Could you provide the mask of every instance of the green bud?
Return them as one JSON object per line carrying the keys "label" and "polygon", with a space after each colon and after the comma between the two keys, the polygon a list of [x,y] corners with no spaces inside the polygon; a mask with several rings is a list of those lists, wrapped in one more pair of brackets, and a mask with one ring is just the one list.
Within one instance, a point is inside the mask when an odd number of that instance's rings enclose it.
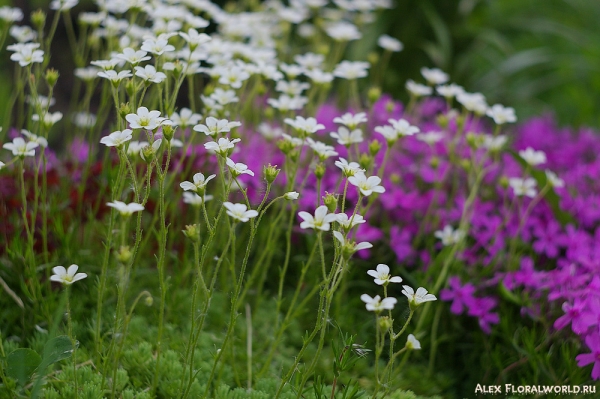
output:
{"label": "green bud", "polygon": [[463,169],[468,170],[471,168],[471,161],[467,159],[462,159],[459,164]]}
{"label": "green bud", "polygon": [[461,130],[464,126],[465,120],[464,116],[460,115],[459,114],[456,118],[456,122],[458,130]]}
{"label": "green bud", "polygon": [[324,164],[320,162],[320,163],[317,164],[315,170],[315,175],[319,180],[322,179],[325,173],[326,169]]}
{"label": "green bud", "polygon": [[499,180],[499,182],[500,186],[504,188],[508,188],[509,186],[509,180],[506,176],[502,176]]}
{"label": "green bud", "polygon": [[449,123],[449,119],[447,115],[445,114],[440,114],[436,119],[437,124],[443,129],[445,129],[447,128]]}
{"label": "green bud", "polygon": [[174,63],[174,65],[173,74],[175,78],[179,78],[181,75],[183,71],[183,67],[182,63],[178,60],[177,59]]}
{"label": "green bud", "polygon": [[393,112],[395,104],[394,103],[392,100],[389,100],[386,104],[386,111],[389,113]]}
{"label": "green bud", "polygon": [[31,13],[30,19],[33,26],[39,31],[43,30],[46,22],[46,14],[40,9],[37,10]]}
{"label": "green bud", "polygon": [[131,113],[132,113],[131,107],[130,107],[129,103],[121,103],[120,107],[119,108],[119,114],[122,119],[125,120],[126,116],[127,115]]}
{"label": "green bud", "polygon": [[182,230],[183,234],[193,242],[199,242],[200,240],[200,226],[196,224],[192,225],[187,225],[185,226],[185,230]]}
{"label": "green bud", "polygon": [[393,324],[393,320],[391,319],[387,316],[382,316],[378,318],[378,321],[380,329],[385,332],[389,331],[392,328]]}
{"label": "green bud", "polygon": [[171,141],[174,135],[175,129],[172,125],[163,125],[162,128],[163,136],[166,140]]}
{"label": "green bud", "polygon": [[323,202],[327,207],[330,213],[335,213],[338,203],[338,199],[336,195],[331,193],[326,193],[326,194],[323,198]]}
{"label": "green bud", "polygon": [[45,79],[47,83],[50,88],[53,88],[56,83],[58,79],[59,75],[58,71],[52,68],[51,68],[46,71]]}
{"label": "green bud", "polygon": [[274,118],[275,114],[275,110],[271,107],[267,107],[264,111],[265,118],[268,120],[272,120]]}
{"label": "green bud", "polygon": [[434,156],[430,159],[430,166],[436,170],[439,165],[440,161],[438,157]]}
{"label": "green bud", "polygon": [[263,172],[265,180],[270,184],[274,182],[278,175],[280,171],[281,170],[277,168],[277,165],[274,166],[270,164],[266,165],[268,166],[264,166],[264,168]]}
{"label": "green bud", "polygon": [[135,95],[136,88],[134,83],[132,79],[128,79],[125,86],[126,91],[129,96],[129,97],[133,97],[134,93]]}
{"label": "green bud", "polygon": [[378,87],[371,87],[368,91],[368,92],[367,96],[370,103],[372,104],[379,100],[379,99],[381,96],[381,89]]}
{"label": "green bud", "polygon": [[394,184],[400,184],[402,180],[400,175],[396,173],[391,173],[391,175],[389,177],[390,181]]}
{"label": "green bud", "polygon": [[378,64],[379,62],[380,57],[379,57],[378,53],[374,52],[370,52],[367,57],[367,61],[373,66]]}
{"label": "green bud", "polygon": [[154,158],[154,150],[152,146],[148,145],[141,149],[140,154],[147,164],[151,163]]}
{"label": "green bud", "polygon": [[375,139],[369,143],[369,152],[372,157],[375,157],[380,150],[381,148],[381,143],[377,140]]}
{"label": "green bud", "polygon": [[372,168],[373,164],[373,159],[370,155],[363,153],[360,157],[358,162],[362,169],[369,170]]}
{"label": "green bud", "polygon": [[145,304],[145,305],[149,307],[153,305],[153,297],[151,295],[147,295],[144,300]]}
{"label": "green bud", "polygon": [[263,95],[267,92],[267,88],[263,82],[261,81],[256,85],[255,90],[256,90],[258,95]]}
{"label": "green bud", "polygon": [[115,256],[119,262],[124,264],[128,263],[132,256],[132,254],[129,246],[121,246],[118,251],[115,252]]}
{"label": "green bud", "polygon": [[277,142],[277,144],[278,148],[286,155],[288,155],[292,150],[293,152],[294,147],[290,141],[286,140],[281,140]]}

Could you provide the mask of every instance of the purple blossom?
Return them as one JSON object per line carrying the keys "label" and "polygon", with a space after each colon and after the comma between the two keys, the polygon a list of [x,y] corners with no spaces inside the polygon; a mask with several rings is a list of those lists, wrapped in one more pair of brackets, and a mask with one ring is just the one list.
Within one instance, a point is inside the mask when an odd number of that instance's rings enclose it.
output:
{"label": "purple blossom", "polygon": [[460,280],[457,276],[454,276],[449,279],[449,288],[440,291],[440,298],[445,301],[452,301],[451,312],[458,315],[463,313],[464,309],[468,307],[468,304],[472,304],[475,300],[474,296],[475,288],[470,282],[462,286]]}

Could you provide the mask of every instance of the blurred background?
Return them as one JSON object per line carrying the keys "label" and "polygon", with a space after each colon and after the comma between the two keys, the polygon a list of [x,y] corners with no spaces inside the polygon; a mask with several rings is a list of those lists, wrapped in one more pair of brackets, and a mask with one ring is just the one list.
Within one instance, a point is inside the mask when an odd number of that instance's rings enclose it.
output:
{"label": "blurred background", "polygon": [[[406,100],[404,84],[407,79],[421,80],[419,70],[424,66],[441,68],[450,74],[452,81],[465,87],[467,91],[484,93],[490,104],[499,103],[514,107],[520,120],[536,115],[552,113],[561,125],[600,127],[600,12],[600,0],[395,0],[395,9],[380,13],[380,20],[363,33],[367,39],[349,48],[349,58],[365,60],[375,48],[378,36],[385,33],[402,41],[405,46],[403,51],[393,55],[383,83],[383,90],[401,99]],[[0,109],[4,109],[10,91],[13,67],[7,51],[3,50],[0,60]],[[26,16],[38,8],[48,9],[50,0],[0,0],[0,5],[21,6]],[[81,0],[75,11],[95,9],[90,0]],[[59,28],[56,40],[67,40]]]}

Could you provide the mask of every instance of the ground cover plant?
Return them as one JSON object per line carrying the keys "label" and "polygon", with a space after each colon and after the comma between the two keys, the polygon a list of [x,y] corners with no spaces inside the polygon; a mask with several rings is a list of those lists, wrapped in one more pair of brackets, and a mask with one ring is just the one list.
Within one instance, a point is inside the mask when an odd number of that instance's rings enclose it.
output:
{"label": "ground cover plant", "polygon": [[[204,0],[171,1],[97,2],[97,11],[75,13],[76,1],[54,0],[49,9],[31,13],[28,22],[19,8],[1,7],[2,43],[14,64],[14,90],[4,117],[2,131],[0,265],[1,304],[0,371],[2,397],[93,398],[399,398],[473,396],[475,384],[541,384],[591,387],[600,377],[600,316],[597,183],[599,143],[594,133],[561,131],[546,117],[517,126],[513,108],[487,104],[484,96],[451,83],[445,72],[427,67],[405,84],[410,100],[403,105],[378,89],[392,53],[402,51],[403,43],[389,36],[378,37],[378,55],[369,61],[344,59],[348,47],[361,40],[363,29],[393,4],[383,1],[232,3],[223,8]],[[59,23],[65,25],[73,69],[53,68],[51,47]],[[70,106],[56,112],[53,95],[67,74],[74,76]]]}

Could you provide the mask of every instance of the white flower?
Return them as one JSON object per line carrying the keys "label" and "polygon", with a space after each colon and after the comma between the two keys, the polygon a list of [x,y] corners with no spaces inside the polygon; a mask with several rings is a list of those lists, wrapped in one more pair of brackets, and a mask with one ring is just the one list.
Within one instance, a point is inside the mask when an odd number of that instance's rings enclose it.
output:
{"label": "white flower", "polygon": [[325,129],[325,125],[318,123],[316,119],[312,117],[306,118],[297,115],[295,119],[286,118],[284,121],[287,124],[293,127],[298,131],[303,133],[310,134],[317,132],[317,131]]}
{"label": "white flower", "polygon": [[203,200],[203,197],[195,193],[188,192],[184,192],[183,195],[183,202],[189,204],[193,206],[201,206],[203,202],[207,202],[213,199],[213,195],[205,195]]}
{"label": "white flower", "polygon": [[414,350],[418,350],[422,348],[421,347],[420,343],[413,334],[409,334],[407,338],[407,341],[405,347],[408,349]]}
{"label": "white flower", "polygon": [[465,92],[459,93],[456,97],[457,101],[464,106],[467,110],[475,113],[479,115],[483,115],[487,110],[487,104],[484,96],[480,93],[470,93]]}
{"label": "white flower", "polygon": [[420,84],[417,83],[412,80],[408,80],[406,83],[406,88],[408,92],[412,95],[416,97],[427,96],[432,94],[432,88],[428,86]]}
{"label": "white flower", "polygon": [[4,163],[0,161],[0,171],[5,165],[5,163]]}
{"label": "white flower", "polygon": [[310,52],[309,53],[294,55],[294,61],[301,66],[307,70],[311,70],[320,68],[323,63],[325,59],[325,56],[321,54],[317,54]]}
{"label": "white flower", "polygon": [[490,108],[486,111],[486,115],[492,118],[496,124],[501,125],[507,123],[513,123],[517,120],[514,109],[510,107],[505,107],[499,104],[495,104]]}
{"label": "white flower", "polygon": [[[47,113],[43,114],[42,122],[44,126],[48,129],[58,122],[62,119],[63,115],[61,112],[56,112],[52,113]],[[40,118],[38,114],[33,114],[31,118],[34,121],[40,121]]]}
{"label": "white flower", "polygon": [[109,147],[115,146],[116,147],[120,147],[126,142],[132,140],[132,130],[126,129],[122,131],[116,131],[107,136],[103,137],[100,141],[100,143],[104,144]]}
{"label": "white flower", "polygon": [[72,120],[74,124],[75,125],[82,128],[91,128],[95,126],[97,119],[95,115],[87,112],[77,112],[72,115]]}
{"label": "white flower", "polygon": [[2,6],[1,8],[0,6],[0,20],[2,20],[6,22],[14,22],[21,21],[23,17],[23,13],[21,9],[14,7],[16,8],[6,6]]}
{"label": "white flower", "polygon": [[29,156],[35,156],[35,150],[39,145],[39,143],[32,141],[26,143],[24,139],[19,137],[13,139],[12,143],[5,143],[2,147],[6,149],[12,151],[13,155],[22,157]]}
{"label": "white flower", "polygon": [[230,122],[226,119],[219,120],[213,117],[208,117],[206,120],[206,125],[200,124],[194,126],[193,130],[204,133],[208,136],[215,136],[220,133],[230,132],[232,128],[241,126],[241,122],[234,121]]}
{"label": "white flower", "polygon": [[55,10],[62,11],[66,11],[71,9],[77,5],[79,1],[77,0],[53,0],[50,4],[50,9]]}
{"label": "white flower", "polygon": [[293,64],[289,64],[281,63],[280,65],[280,69],[286,74],[288,78],[293,79],[305,72],[303,67],[299,65]]}
{"label": "white flower", "polygon": [[22,26],[14,25],[10,27],[9,34],[19,42],[24,43],[32,41],[37,38],[37,32],[30,27],[26,25]]}
{"label": "white flower", "polygon": [[375,270],[370,270],[366,273],[374,278],[374,282],[378,285],[386,285],[390,283],[402,283],[402,278],[398,276],[391,277],[389,273],[390,273],[390,267],[384,264],[378,264]]}
{"label": "white flower", "polygon": [[463,231],[459,229],[455,230],[450,225],[446,225],[443,230],[439,230],[434,233],[434,236],[442,241],[442,244],[445,246],[452,245],[458,243],[465,235]]}
{"label": "white flower", "polygon": [[210,36],[204,33],[199,33],[194,29],[190,28],[187,33],[182,32],[178,32],[181,37],[187,42],[189,46],[192,51],[198,46],[208,42],[212,39]]}
{"label": "white flower", "polygon": [[333,119],[334,123],[342,124],[352,130],[356,128],[356,126],[367,121],[366,113],[361,112],[356,114],[348,113],[343,114],[341,117],[337,117]]}
{"label": "white flower", "polygon": [[537,183],[533,178],[528,178],[524,179],[520,178],[509,178],[509,184],[514,191],[515,196],[526,196],[531,198],[535,197],[537,193],[536,189]]}
{"label": "white flower", "polygon": [[443,84],[447,82],[449,78],[448,74],[439,69],[435,68],[430,69],[425,67],[421,68],[422,75],[427,81],[430,85],[438,85]]}
{"label": "white flower", "polygon": [[11,55],[10,59],[14,61],[19,63],[21,67],[27,66],[33,63],[42,63],[44,59],[43,57],[45,51],[41,50],[38,50],[39,44],[37,43],[28,43],[17,47],[16,45],[6,47],[10,50],[16,49],[16,52]]}
{"label": "white flower", "polygon": [[243,163],[235,163],[232,159],[228,158],[227,157],[226,162],[227,166],[229,166],[231,172],[234,177],[236,177],[242,174],[247,174],[251,176],[254,176],[254,172],[250,170],[249,170],[247,165]]}
{"label": "white flower", "polygon": [[334,231],[333,234],[335,238],[339,241],[345,253],[346,252],[353,253],[360,250],[372,248],[374,246],[368,242],[362,242],[358,243],[347,241],[342,233],[338,231]]}
{"label": "white flower", "polygon": [[148,145],[149,143],[145,141],[131,141],[127,149],[127,154],[130,155],[139,155],[141,150],[142,149]]}
{"label": "white flower", "polygon": [[348,163],[348,162],[345,158],[339,157],[339,161],[335,161],[335,166],[336,166],[341,169],[344,175],[344,176],[349,177],[353,176],[358,173],[363,173],[366,171],[365,170],[361,168],[359,164],[355,162],[352,162]]}
{"label": "white flower", "polygon": [[46,139],[43,137],[38,136],[32,133],[25,129],[22,129],[20,133],[27,137],[30,141],[38,143],[41,147],[46,148],[48,147],[48,143]]}
{"label": "white flower", "polygon": [[403,44],[398,40],[388,35],[383,34],[379,37],[377,42],[380,47],[388,51],[393,52],[398,52],[402,51],[403,47]]}
{"label": "white flower", "polygon": [[386,140],[390,145],[394,143],[398,140],[399,135],[398,131],[391,126],[387,125],[383,126],[378,126],[374,128],[375,132],[382,134]]}
{"label": "white flower", "polygon": [[519,151],[519,155],[531,166],[536,166],[547,162],[546,154],[542,151],[535,151],[532,147],[528,147],[524,150]]}
{"label": "white flower", "polygon": [[198,192],[202,193],[205,189],[208,182],[216,176],[215,174],[209,176],[205,178],[205,176],[201,173],[196,173],[193,177],[193,183],[186,181],[180,183],[180,187],[186,191],[192,191],[198,193]]}
{"label": "white flower", "polygon": [[134,202],[127,204],[123,202],[119,201],[115,201],[113,202],[109,202],[106,204],[110,207],[114,208],[123,216],[129,216],[136,212],[141,211],[145,209],[143,205]]}
{"label": "white flower", "polygon": [[360,192],[365,196],[369,196],[373,193],[385,193],[385,188],[379,185],[382,179],[377,176],[371,176],[367,178],[364,173],[359,173],[352,176],[347,179],[351,184],[359,188]]}
{"label": "white flower", "polygon": [[183,128],[193,125],[197,124],[202,118],[201,114],[193,113],[192,109],[186,108],[182,108],[179,113],[175,112],[169,118],[172,120],[174,124]]}
{"label": "white flower", "polygon": [[241,88],[243,82],[250,78],[250,74],[245,70],[237,66],[233,66],[229,68],[218,68],[218,72],[219,78],[218,82],[224,85],[228,85],[236,89]]}
{"label": "white flower", "polygon": [[275,89],[276,91],[292,96],[300,96],[306,90],[311,87],[308,83],[295,80],[287,81],[281,80],[277,82]]}
{"label": "white flower", "polygon": [[234,204],[230,202],[226,202],[223,204],[227,210],[227,214],[236,220],[243,222],[247,222],[251,218],[258,216],[258,212],[255,210],[247,210],[247,206],[244,204]]}
{"label": "white flower", "polygon": [[237,138],[230,141],[228,138],[219,138],[218,142],[210,142],[204,144],[205,149],[209,151],[213,151],[219,155],[226,157],[229,150],[234,148],[236,143],[241,141],[241,139]]}
{"label": "white flower", "polygon": [[104,70],[104,71],[113,70],[117,65],[124,64],[124,62],[114,58],[109,59],[111,60],[99,60],[91,61],[90,64],[94,66],[96,66]]}
{"label": "white flower", "polygon": [[430,145],[432,145],[442,140],[444,136],[445,135],[441,132],[435,132],[431,131],[433,132],[421,133],[416,136],[418,140],[422,141]]}
{"label": "white flower", "polygon": [[341,21],[331,25],[326,28],[325,30],[328,35],[329,36],[336,41],[348,41],[360,39],[362,36],[360,32],[357,27],[353,24],[346,22]]}
{"label": "white flower", "polygon": [[283,197],[287,200],[295,200],[299,198],[299,193],[294,191],[290,192],[288,192],[283,195]]}
{"label": "white flower", "polygon": [[280,136],[282,136],[282,141],[285,141],[291,144],[292,147],[296,148],[302,146],[303,146],[304,142],[302,139],[290,136],[290,135],[284,133]]}
{"label": "white flower", "polygon": [[547,179],[548,184],[552,187],[564,187],[564,182],[565,181],[560,178],[553,172],[549,170],[546,170],[545,172]]}
{"label": "white flower", "polygon": [[412,136],[420,131],[419,127],[411,125],[409,122],[403,119],[398,120],[390,119],[388,121],[400,136]]}
{"label": "white flower", "polygon": [[306,104],[308,102],[308,98],[300,96],[296,97],[291,97],[287,95],[283,94],[277,99],[271,98],[267,99],[267,103],[273,107],[273,108],[278,109],[283,112],[289,111],[298,110],[302,109]]}
{"label": "white flower", "polygon": [[313,70],[308,70],[303,73],[316,84],[327,84],[333,81],[334,77],[332,73],[321,71],[323,70],[317,69],[311,69]]}
{"label": "white flower", "polygon": [[123,52],[114,56],[117,58],[123,60],[135,66],[136,65],[143,61],[149,60],[152,58],[149,56],[147,56],[147,52],[142,50],[136,51],[133,49],[128,47],[123,49]]}
{"label": "white flower", "polygon": [[155,83],[160,83],[168,77],[162,72],[157,72],[154,66],[150,65],[146,65],[145,67],[135,66],[135,75],[143,79],[143,80]]}
{"label": "white flower", "polygon": [[156,55],[161,55],[167,52],[171,52],[175,51],[175,47],[169,44],[166,39],[146,39],[141,46],[141,50],[149,52]]}
{"label": "white flower", "polygon": [[281,127],[277,126],[273,126],[268,123],[264,122],[261,122],[257,127],[257,131],[264,137],[268,139],[273,139],[279,137],[283,134],[283,130]]}
{"label": "white flower", "polygon": [[307,142],[311,148],[317,155],[322,162],[329,157],[338,155],[333,146],[326,145],[325,143],[319,141],[315,141],[310,138],[306,138]]}
{"label": "white flower", "polygon": [[438,300],[434,294],[429,294],[425,288],[421,287],[417,289],[416,294],[411,286],[403,285],[404,290],[402,292],[408,299],[410,306],[415,307],[425,302]]}
{"label": "white flower", "polygon": [[333,76],[345,79],[352,80],[365,77],[368,75],[367,71],[371,65],[367,62],[363,62],[355,61],[355,62],[344,60],[336,66],[333,72]]}
{"label": "white flower", "polygon": [[436,90],[438,94],[448,99],[456,97],[459,95],[464,93],[464,89],[460,86],[453,83],[448,85],[444,85],[436,87]]}
{"label": "white flower", "polygon": [[336,139],[340,145],[349,146],[355,143],[359,143],[363,141],[363,133],[360,129],[356,129],[351,132],[346,128],[344,127],[339,127],[337,132],[331,132],[330,135],[331,137]]}
{"label": "white flower", "polygon": [[224,90],[220,88],[216,88],[214,92],[210,96],[211,99],[215,101],[219,104],[224,106],[225,105],[239,101],[239,98],[235,95],[235,91],[231,90]]}
{"label": "white flower", "polygon": [[335,215],[336,216],[335,220],[346,230],[348,230],[357,225],[360,224],[366,223],[366,221],[361,214],[354,214],[354,216],[349,216],[345,213],[340,213]]}
{"label": "white flower", "polygon": [[311,228],[320,230],[325,231],[329,231],[330,227],[330,223],[336,220],[336,215],[328,212],[327,206],[321,204],[315,211],[314,217],[310,213],[302,211],[297,214],[304,220],[299,226],[304,229]]}
{"label": "white flower", "polygon": [[54,274],[50,277],[50,280],[61,283],[66,285],[70,285],[75,282],[83,279],[87,277],[87,273],[77,273],[78,265],[72,264],[67,270],[62,266],[55,266],[52,270]]}
{"label": "white flower", "polygon": [[485,135],[483,139],[483,147],[487,149],[488,151],[493,152],[498,151],[503,148],[508,140],[505,135],[491,136],[493,135]]}
{"label": "white flower", "polygon": [[145,161],[146,161],[148,156],[148,160],[151,160],[157,152],[160,147],[162,143],[162,139],[158,139],[153,142],[151,146],[148,143],[146,146],[142,147],[139,153],[141,158]]}
{"label": "white flower", "polygon": [[369,311],[373,311],[378,313],[384,310],[392,310],[397,302],[397,298],[389,297],[385,298],[382,300],[378,294],[373,298],[366,294],[361,295],[361,299],[366,305],[366,309]]}
{"label": "white flower", "polygon": [[120,82],[120,81],[126,78],[133,76],[130,71],[121,71],[117,73],[116,71],[112,70],[107,70],[105,71],[96,72],[98,76],[109,80],[116,88]]}
{"label": "white flower", "polygon": [[126,115],[125,119],[129,122],[131,129],[144,129],[150,131],[158,128],[165,119],[165,118],[160,117],[160,111],[156,110],[150,111],[145,107],[139,107],[136,114],[130,114]]}

